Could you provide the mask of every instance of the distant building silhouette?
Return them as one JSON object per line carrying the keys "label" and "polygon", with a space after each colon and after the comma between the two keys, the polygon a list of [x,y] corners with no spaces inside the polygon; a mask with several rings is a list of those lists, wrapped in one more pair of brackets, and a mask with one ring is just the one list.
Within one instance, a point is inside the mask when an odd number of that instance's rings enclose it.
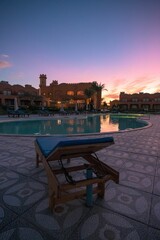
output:
{"label": "distant building silhouette", "polygon": [[111,109],[116,109],[120,111],[136,111],[134,112],[142,111],[146,111],[155,112],[160,111],[160,93],[152,93],[154,94],[139,92],[141,93],[128,94],[124,92],[121,92],[118,100],[111,101],[110,104]]}

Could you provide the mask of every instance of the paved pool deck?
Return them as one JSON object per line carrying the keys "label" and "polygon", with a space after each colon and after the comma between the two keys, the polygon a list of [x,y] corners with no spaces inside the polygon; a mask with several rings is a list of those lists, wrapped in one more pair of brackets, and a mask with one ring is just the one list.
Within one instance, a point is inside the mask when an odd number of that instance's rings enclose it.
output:
{"label": "paved pool deck", "polygon": [[106,185],[105,195],[104,199],[94,198],[94,202],[93,207],[88,208],[85,203],[85,199],[81,199],[66,203],[61,205],[61,212],[52,212],[48,207],[48,196],[47,179],[42,165],[37,169],[35,165],[35,152],[34,143],[35,137],[0,136],[0,237],[1,240],[50,240],[57,239],[76,240],[80,239],[93,240],[106,239],[113,240],[134,240],[156,240],[160,239],[160,115],[151,115],[149,121],[153,124],[148,128],[137,130],[106,134],[106,136],[114,136],[115,144],[98,152],[99,158],[112,167],[119,171],[120,175],[120,180],[119,185],[110,180]]}

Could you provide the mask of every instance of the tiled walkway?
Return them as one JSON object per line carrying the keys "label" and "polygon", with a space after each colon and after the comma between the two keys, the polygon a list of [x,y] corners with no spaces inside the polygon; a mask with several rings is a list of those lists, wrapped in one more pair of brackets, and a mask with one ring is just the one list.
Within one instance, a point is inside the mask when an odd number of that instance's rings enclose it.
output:
{"label": "tiled walkway", "polygon": [[35,160],[34,137],[14,137],[0,136],[0,235],[0,240],[31,240],[76,239],[86,239],[97,240],[101,239],[118,240],[156,240],[160,239],[160,116],[151,116],[150,121],[154,124],[150,127],[142,130],[109,134],[109,136],[113,136],[115,140],[115,144],[98,153],[99,157],[109,165],[117,169],[120,173],[120,183],[116,184],[110,180],[106,186],[105,199],[95,199],[93,208],[87,208],[85,204],[85,199],[77,200],[62,205],[62,211],[52,213],[48,208],[48,203],[47,180],[42,166],[35,168]]}

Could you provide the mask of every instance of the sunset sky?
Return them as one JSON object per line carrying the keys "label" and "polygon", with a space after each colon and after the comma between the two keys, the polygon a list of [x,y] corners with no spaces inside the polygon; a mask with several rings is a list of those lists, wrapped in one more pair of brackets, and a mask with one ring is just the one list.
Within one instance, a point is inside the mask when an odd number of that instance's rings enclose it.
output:
{"label": "sunset sky", "polygon": [[37,88],[39,84],[39,75],[43,73],[47,75],[47,82],[48,86],[55,78],[60,83],[68,83],[89,82],[96,81],[103,84],[108,91],[103,91],[103,96],[107,102],[114,99],[118,99],[120,91],[125,91],[126,93],[145,92],[153,93],[160,92],[160,0],[0,0],[0,80],[8,81],[11,84],[18,84],[22,85],[29,84]]}

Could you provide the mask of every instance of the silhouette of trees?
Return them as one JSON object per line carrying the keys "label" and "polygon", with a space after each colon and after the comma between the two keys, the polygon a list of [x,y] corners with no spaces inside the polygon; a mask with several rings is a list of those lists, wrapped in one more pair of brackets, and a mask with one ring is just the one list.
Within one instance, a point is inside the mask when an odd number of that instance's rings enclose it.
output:
{"label": "silhouette of trees", "polygon": [[85,91],[84,92],[87,98],[86,103],[86,110],[91,110],[88,108],[93,108],[93,104],[91,102],[91,97],[94,96],[94,106],[96,110],[97,108],[97,95],[102,93],[100,92],[104,89],[105,85],[100,83],[99,85],[97,82],[98,81],[93,81],[90,88],[89,89],[85,89]]}

